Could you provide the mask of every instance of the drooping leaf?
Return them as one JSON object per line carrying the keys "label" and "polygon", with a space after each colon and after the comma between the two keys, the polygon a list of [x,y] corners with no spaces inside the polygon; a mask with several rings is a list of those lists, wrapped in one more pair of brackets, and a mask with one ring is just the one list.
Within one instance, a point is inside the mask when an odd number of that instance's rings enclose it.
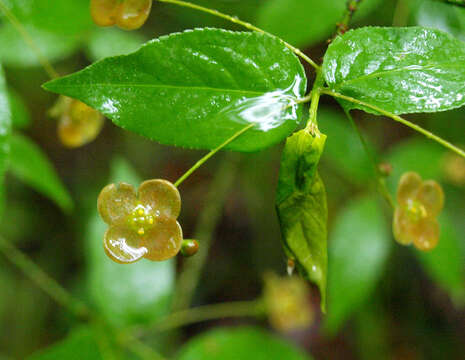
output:
{"label": "drooping leaf", "polygon": [[[170,300],[174,287],[175,264],[173,260],[154,262],[144,259],[136,263],[127,265],[118,264],[109,259],[103,250],[103,236],[107,226],[101,219],[97,212],[96,205],[88,221],[86,240],[88,251],[87,257],[88,261],[88,285],[91,298],[102,315],[110,322],[118,326],[139,323],[151,323],[168,312]],[[141,181],[132,168],[124,160],[118,159],[113,162],[111,179],[110,183],[125,182],[138,186]]]}
{"label": "drooping leaf", "polygon": [[[347,5],[347,0],[333,0],[329,1],[313,0],[269,0],[263,2],[258,15],[258,26],[276,35],[298,47],[311,45],[321,41],[327,40],[335,31],[337,23],[341,20]],[[364,16],[378,6],[382,2],[379,0],[364,0],[361,4],[359,9],[356,13],[355,20]]]}
{"label": "drooping leaf", "polygon": [[179,354],[176,358],[178,360],[215,360],[219,359],[226,360],[280,360],[284,359],[289,360],[310,360],[310,357],[294,346],[258,328],[250,327],[239,327],[237,328],[221,328],[210,331],[193,338],[182,347]]}
{"label": "drooping leaf", "polygon": [[392,240],[384,216],[377,202],[372,198],[360,198],[353,201],[344,208],[336,221],[330,234],[328,254],[329,261],[328,266],[328,313],[325,319],[325,327],[328,332],[334,334],[343,323],[368,300],[376,285],[381,275],[391,248]]}
{"label": "drooping leaf", "polygon": [[96,337],[97,335],[89,327],[82,327],[72,332],[66,339],[43,350],[41,350],[28,357],[27,360],[56,360],[60,359],[73,360],[80,360],[84,359],[89,360],[104,360],[104,357],[101,355]]}
{"label": "drooping leaf", "polygon": [[53,166],[39,147],[26,137],[16,133],[12,135],[10,140],[11,148],[9,171],[22,181],[44,195],[52,200],[65,211],[71,211],[73,207],[73,201],[68,191],[62,183]]}
{"label": "drooping leaf", "polygon": [[424,252],[414,251],[426,271],[433,280],[438,283],[441,288],[448,292],[456,304],[462,306],[465,304],[465,256],[463,246],[460,244],[464,241],[454,224],[450,221],[447,213],[444,213],[439,220],[441,227],[440,239],[436,248],[429,252]]}
{"label": "drooping leaf", "polygon": [[[465,102],[465,44],[450,35],[437,30],[419,27],[393,28],[366,27],[350,31],[333,41],[324,57],[323,70],[326,81],[332,90],[379,107],[392,113],[397,114],[444,111],[463,106]],[[363,106],[351,103],[343,102],[344,106],[349,109],[357,108],[372,113],[376,112]]]}
{"label": "drooping leaf", "polygon": [[136,52],[129,55],[104,59],[77,73],[46,83],[44,89],[76,98],[97,109],[119,126],[165,144],[202,149],[214,148],[251,123],[256,125],[226,147],[232,150],[245,151],[255,151],[279,142],[296,129],[302,105],[296,104],[296,99],[304,95],[306,84],[305,74],[299,60],[278,39],[258,33],[234,32],[217,29],[196,29],[159,38],[148,43]]}
{"label": "drooping leaf", "polygon": [[93,32],[88,42],[87,53],[89,58],[93,61],[100,60],[106,57],[128,54],[136,50],[146,41],[140,33],[134,32],[129,32],[114,28],[101,28]]}
{"label": "drooping leaf", "polygon": [[19,129],[23,129],[29,126],[31,122],[31,118],[29,113],[22,99],[18,93],[10,88],[8,91],[8,97],[10,105],[11,111],[11,121],[13,127]]}
{"label": "drooping leaf", "polygon": [[[338,111],[322,106],[319,110],[319,127],[327,136],[325,151],[322,156],[322,161],[328,161],[336,171],[342,174],[348,179],[356,183],[364,183],[369,180],[374,176],[373,169],[369,159],[357,134],[351,125],[348,118],[342,111]],[[374,151],[373,147],[369,143],[370,151]]]}
{"label": "drooping leaf", "polygon": [[[40,65],[39,59],[37,55],[19,34],[17,30],[10,24],[0,25],[0,53],[0,59],[3,63],[12,67],[31,67]],[[29,25],[25,25],[24,27],[41,53],[48,61],[53,62],[64,59],[74,53],[80,47],[80,39],[74,36],[66,36],[45,31],[46,30],[37,29]]]}
{"label": "drooping leaf", "polygon": [[6,85],[2,66],[0,65],[0,214],[3,210],[5,193],[4,186],[4,176],[9,164],[10,148],[11,122],[11,113],[8,96],[8,93]]}
{"label": "drooping leaf", "polygon": [[305,129],[294,134],[288,138],[282,155],[276,199],[276,206],[279,219],[285,252],[289,259],[295,260],[298,271],[305,277],[319,286],[321,297],[321,308],[325,312],[326,296],[327,249],[327,209],[326,194],[324,184],[317,172],[318,163],[324,147],[326,137],[317,130],[312,134]]}

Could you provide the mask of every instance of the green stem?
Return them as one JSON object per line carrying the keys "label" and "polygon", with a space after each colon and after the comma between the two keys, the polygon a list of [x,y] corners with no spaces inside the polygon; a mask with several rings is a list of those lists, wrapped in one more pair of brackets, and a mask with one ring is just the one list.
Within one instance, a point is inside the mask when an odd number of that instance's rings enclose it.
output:
{"label": "green stem", "polygon": [[25,28],[3,2],[4,1],[0,0],[0,9],[20,34],[23,38],[25,42],[31,49],[37,57],[41,65],[51,79],[59,77],[59,75],[48,60],[42,54],[40,48],[36,45],[34,41]]}
{"label": "green stem", "polygon": [[173,184],[177,187],[185,180],[201,166],[209,159],[213,156],[219,151],[227,145],[233,141],[245,132],[250,129],[256,124],[252,123],[243,128],[237,132],[223,143],[216,148],[212,150],[198,161]]}
{"label": "green stem", "polygon": [[360,5],[363,0],[347,0],[346,9],[341,21],[337,24],[336,35],[341,35],[345,33],[349,28],[349,24],[352,19],[354,14],[358,9]]}
{"label": "green stem", "polygon": [[254,31],[271,36],[278,39],[288,48],[298,56],[300,57],[309,64],[315,69],[317,70],[321,67],[315,63],[311,58],[306,55],[299,49],[272,34],[269,33],[247,22],[241,20],[236,17],[225,14],[213,9],[212,9],[188,2],[179,0],[157,0],[163,3],[168,3],[193,9],[207,13],[227,20],[231,22],[242,26],[249,30]]}
{"label": "green stem", "polygon": [[407,26],[409,18],[410,12],[410,8],[411,4],[409,4],[409,0],[398,0],[396,6],[394,10],[393,21],[393,26],[399,27],[406,26]]}
{"label": "green stem", "polygon": [[316,74],[317,75],[315,80],[313,86],[311,93],[311,103],[309,113],[309,119],[305,128],[313,132],[313,130],[317,125],[317,114],[319,103],[319,101],[324,84],[324,79],[322,71],[318,70]]}
{"label": "green stem", "polygon": [[370,150],[367,143],[362,134],[356,125],[348,110],[346,114],[353,128],[356,132],[369,159],[373,169],[375,178],[377,183],[377,188],[380,193],[386,200],[393,209],[395,208],[395,204],[393,199],[386,186],[385,180],[381,177],[374,154]]}
{"label": "green stem", "polygon": [[190,306],[191,301],[203,268],[207,259],[212,240],[214,230],[219,219],[222,213],[222,208],[229,190],[233,183],[237,167],[236,160],[235,162],[228,153],[227,158],[222,161],[211,186],[206,201],[206,205],[200,214],[200,218],[195,230],[195,238],[199,241],[200,245],[198,253],[193,257],[185,259],[183,269],[178,279],[173,304],[173,310],[182,310]]}
{"label": "green stem", "polygon": [[439,1],[447,3],[453,5],[461,7],[465,7],[465,0],[437,0]]}
{"label": "green stem", "polygon": [[363,106],[369,108],[406,126],[420,133],[443,146],[448,149],[456,153],[461,157],[465,158],[465,151],[455,146],[449,142],[421,127],[397,115],[391,113],[379,107],[351,97],[332,91],[328,89],[323,89],[321,93],[345,100],[355,104]]}
{"label": "green stem", "polygon": [[43,290],[58,303],[79,317],[87,317],[89,314],[89,310],[85,304],[79,300],[73,298],[67,290],[66,290],[12,244],[2,237],[0,237],[0,250],[5,256],[11,262],[23,271],[23,273],[31,279],[37,286]]}
{"label": "green stem", "polygon": [[172,313],[161,319],[151,326],[149,331],[159,332],[181,327],[191,324],[210,320],[227,318],[230,317],[258,317],[266,314],[266,310],[261,298],[257,300],[230,302],[197,307]]}

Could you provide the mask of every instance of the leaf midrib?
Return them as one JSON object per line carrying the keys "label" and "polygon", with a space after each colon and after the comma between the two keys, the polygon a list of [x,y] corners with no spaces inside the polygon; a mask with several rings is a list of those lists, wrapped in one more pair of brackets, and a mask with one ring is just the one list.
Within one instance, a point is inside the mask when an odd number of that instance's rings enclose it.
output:
{"label": "leaf midrib", "polygon": [[338,89],[342,87],[347,84],[368,79],[373,77],[377,77],[397,72],[407,71],[406,72],[412,71],[416,71],[429,70],[434,68],[438,66],[447,67],[464,67],[463,63],[453,62],[455,63],[437,63],[426,66],[421,66],[413,65],[418,67],[412,68],[412,65],[406,67],[398,68],[392,70],[388,70],[377,72],[372,73],[362,76],[342,81],[341,83],[336,84],[335,88]]}
{"label": "leaf midrib", "polygon": [[[90,84],[82,84],[64,85],[60,85],[59,88],[80,88],[84,87],[88,88],[95,87],[134,87],[157,88],[186,90],[201,91],[212,91],[226,93],[224,92],[233,93],[248,94],[252,95],[261,96],[268,93],[268,92],[263,92],[248,90],[232,89],[212,88],[208,87],[188,86],[163,85],[151,84],[116,84],[112,83],[108,84],[102,83],[94,83]],[[269,92],[278,91],[280,90],[270,90]]]}

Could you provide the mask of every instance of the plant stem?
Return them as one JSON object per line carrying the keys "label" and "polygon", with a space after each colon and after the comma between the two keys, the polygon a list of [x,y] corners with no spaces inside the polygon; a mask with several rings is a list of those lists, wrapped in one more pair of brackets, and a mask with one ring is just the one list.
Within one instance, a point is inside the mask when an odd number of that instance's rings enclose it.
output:
{"label": "plant stem", "polygon": [[0,251],[15,265],[22,270],[24,274],[30,278],[36,285],[44,291],[58,303],[80,318],[89,316],[89,310],[83,302],[72,297],[70,293],[66,290],[12,244],[2,237],[0,237]]}
{"label": "plant stem", "polygon": [[354,14],[358,9],[360,5],[363,0],[347,0],[346,9],[341,21],[337,23],[336,36],[344,34],[349,28],[349,24],[352,19]]}
{"label": "plant stem", "polygon": [[391,113],[379,107],[351,97],[332,91],[328,89],[323,89],[321,93],[345,100],[353,103],[359,105],[369,108],[406,126],[420,133],[438,143],[444,147],[456,153],[461,157],[465,158],[465,151],[455,146],[449,142],[421,127],[397,115]]}
{"label": "plant stem", "polygon": [[211,320],[232,317],[257,317],[266,313],[262,298],[257,300],[232,302],[201,306],[172,313],[163,318],[150,327],[154,332],[159,332],[181,327],[191,324]]}
{"label": "plant stem", "polygon": [[439,1],[447,3],[453,5],[461,7],[465,7],[465,0],[437,0]]}
{"label": "plant stem", "polygon": [[397,0],[397,2],[396,6],[394,10],[393,20],[392,25],[398,27],[407,26],[409,18],[410,12],[410,8],[411,4],[409,4],[409,0]]}
{"label": "plant stem", "polygon": [[321,95],[321,91],[323,88],[324,83],[324,79],[322,71],[318,70],[316,74],[317,75],[315,80],[313,86],[311,93],[311,101],[309,113],[309,119],[307,123],[306,128],[312,132],[315,127],[317,127],[317,113],[319,104],[319,100]]}
{"label": "plant stem", "polygon": [[254,31],[271,36],[278,39],[289,49],[304,60],[316,70],[320,68],[311,58],[306,55],[299,49],[295,47],[274,35],[267,32],[247,22],[241,20],[236,17],[225,14],[213,9],[212,9],[188,2],[179,0],[158,0],[159,2],[168,3],[181,6],[190,8],[210,14],[227,20],[231,22],[242,26],[249,30]]}
{"label": "plant stem", "polygon": [[252,123],[243,128],[237,132],[223,143],[216,148],[212,150],[198,161],[173,184],[177,187],[185,180],[209,159],[213,156],[219,151],[227,145],[233,141],[245,132],[250,129],[256,124]]}
{"label": "plant stem", "polygon": [[221,210],[229,190],[233,182],[237,165],[228,153],[226,158],[222,162],[212,183],[206,201],[206,205],[200,214],[200,218],[195,230],[195,238],[199,240],[200,246],[198,253],[193,257],[185,259],[184,267],[178,279],[173,304],[173,310],[182,310],[189,307],[201,273],[206,261],[212,241],[212,237],[217,223],[222,213]]}
{"label": "plant stem", "polygon": [[19,21],[16,17],[8,8],[4,3],[3,0],[0,0],[0,9],[20,34],[23,38],[26,43],[36,55],[41,65],[52,80],[60,76],[58,73],[47,59],[47,58],[42,55],[40,48],[36,45],[34,41],[25,28]]}
{"label": "plant stem", "polygon": [[379,192],[386,200],[390,206],[394,209],[395,205],[394,201],[386,186],[385,180],[381,177],[374,154],[370,150],[367,143],[362,134],[356,125],[349,111],[345,111],[346,115],[348,118],[353,128],[356,132],[369,159],[373,169],[375,178],[377,183],[377,188]]}

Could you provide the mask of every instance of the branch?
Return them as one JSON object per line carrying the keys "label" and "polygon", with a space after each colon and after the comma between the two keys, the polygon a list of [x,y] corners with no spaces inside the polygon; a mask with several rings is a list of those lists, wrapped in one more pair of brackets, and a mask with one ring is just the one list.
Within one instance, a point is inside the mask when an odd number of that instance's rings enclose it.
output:
{"label": "branch", "polygon": [[336,24],[336,35],[334,36],[342,35],[349,30],[349,25],[352,19],[354,14],[358,9],[363,0],[347,0],[346,6],[346,10],[340,22]]}

